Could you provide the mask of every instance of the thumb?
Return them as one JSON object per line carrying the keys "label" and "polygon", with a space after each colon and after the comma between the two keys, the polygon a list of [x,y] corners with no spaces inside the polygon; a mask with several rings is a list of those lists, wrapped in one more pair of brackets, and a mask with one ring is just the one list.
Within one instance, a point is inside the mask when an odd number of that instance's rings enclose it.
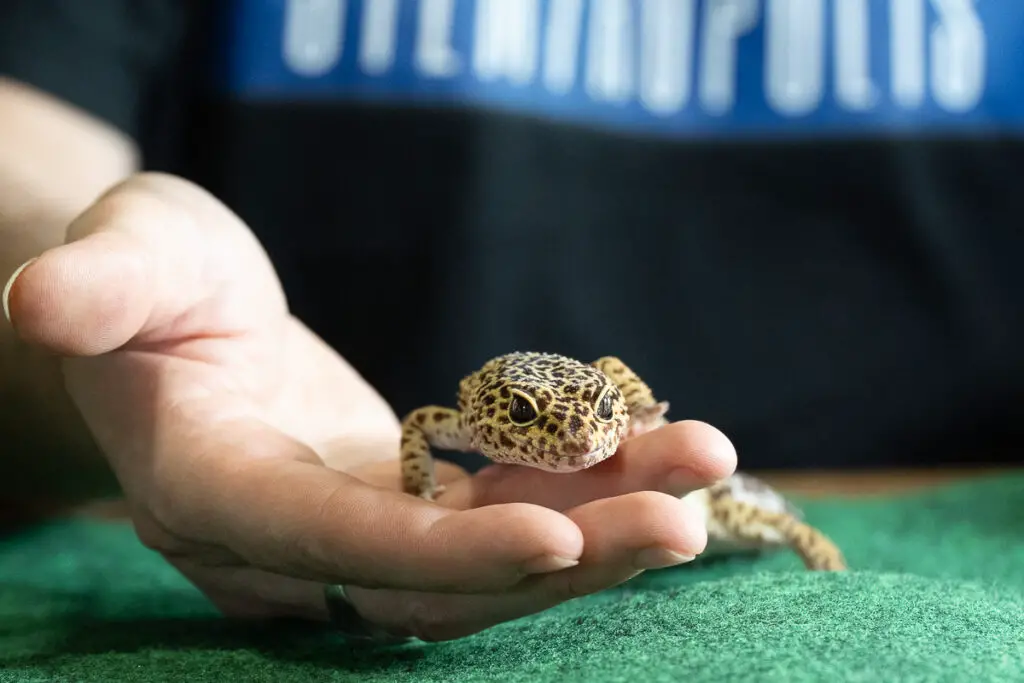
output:
{"label": "thumb", "polygon": [[3,307],[5,316],[23,340],[58,354],[68,356],[101,354],[124,345],[138,333],[153,310],[155,297],[151,279],[146,270],[147,256],[145,250],[108,234],[98,233],[49,250],[19,267],[8,281],[3,291]]}
{"label": "thumb", "polygon": [[152,343],[191,336],[235,333],[254,326],[256,317],[282,313],[285,304],[271,266],[253,236],[237,217],[197,186],[172,176],[140,174],[117,186],[97,200],[69,226],[66,243],[48,250],[17,269],[3,290],[3,312],[22,340],[64,356],[88,356],[106,353],[134,341]]}

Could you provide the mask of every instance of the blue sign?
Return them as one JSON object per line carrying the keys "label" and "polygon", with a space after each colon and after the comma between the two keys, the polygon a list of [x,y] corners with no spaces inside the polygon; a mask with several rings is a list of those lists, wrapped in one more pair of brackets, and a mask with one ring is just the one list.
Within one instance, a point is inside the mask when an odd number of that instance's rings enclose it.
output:
{"label": "blue sign", "polygon": [[233,97],[252,100],[295,101],[340,100],[498,109],[533,117],[669,138],[1016,133],[1024,131],[1024,0],[233,0],[224,43],[224,86]]}

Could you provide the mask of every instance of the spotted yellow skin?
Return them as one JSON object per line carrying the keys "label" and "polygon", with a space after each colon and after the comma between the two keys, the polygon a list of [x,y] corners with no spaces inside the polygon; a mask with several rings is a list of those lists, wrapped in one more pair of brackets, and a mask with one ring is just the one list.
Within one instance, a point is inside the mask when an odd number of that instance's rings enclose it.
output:
{"label": "spotted yellow skin", "polygon": [[[436,479],[432,449],[477,452],[497,463],[531,467],[554,473],[577,472],[613,456],[623,441],[667,424],[668,403],[656,400],[650,387],[621,360],[611,355],[586,363],[554,353],[516,352],[494,358],[460,381],[457,408],[429,405],[414,410],[403,418],[400,451],[404,491],[431,501],[445,491]],[[801,512],[765,483],[741,472],[686,496],[703,515],[708,534],[707,554],[790,547],[810,570],[846,570],[841,552],[824,534],[803,522]]]}

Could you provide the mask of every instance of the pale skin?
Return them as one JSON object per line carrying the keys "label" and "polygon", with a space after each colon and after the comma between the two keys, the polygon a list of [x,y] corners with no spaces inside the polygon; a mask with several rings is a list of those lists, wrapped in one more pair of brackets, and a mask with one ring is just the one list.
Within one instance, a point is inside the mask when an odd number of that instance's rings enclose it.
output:
{"label": "pale skin", "polygon": [[[682,563],[703,551],[707,535],[695,506],[680,497],[731,475],[737,462],[730,440],[710,425],[691,421],[671,424],[623,444],[607,463],[556,478],[529,468],[493,466],[471,476],[449,463],[436,468],[445,492],[431,502],[403,492],[398,457],[400,422],[380,396],[351,367],[288,311],[277,277],[247,226],[213,197],[181,178],[138,173],[132,143],[97,121],[33,90],[6,83],[0,90],[0,282],[35,256],[9,288],[10,326],[0,325],[2,363],[12,369],[3,408],[34,418],[16,421],[32,427],[56,468],[110,467],[124,491],[138,536],[187,576],[228,616],[326,618],[322,583],[346,583],[357,610],[396,633],[434,640],[460,637],[624,582],[643,570]],[[43,457],[37,449],[30,454],[5,452],[6,459]],[[35,490],[47,492],[45,477]]]}

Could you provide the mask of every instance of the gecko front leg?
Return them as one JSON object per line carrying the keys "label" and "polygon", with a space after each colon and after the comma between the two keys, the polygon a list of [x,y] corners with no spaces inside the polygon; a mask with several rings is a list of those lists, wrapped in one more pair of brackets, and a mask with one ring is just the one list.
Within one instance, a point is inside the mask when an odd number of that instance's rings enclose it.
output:
{"label": "gecko front leg", "polygon": [[403,419],[400,448],[403,491],[431,501],[444,492],[445,487],[437,482],[432,448],[462,451],[469,451],[471,439],[460,412],[454,409],[440,406],[425,406],[412,411]]}
{"label": "gecko front leg", "polygon": [[625,438],[632,438],[667,424],[665,416],[669,408],[669,403],[665,401],[657,401],[650,387],[630,368],[619,358],[612,356],[606,356],[590,363],[607,375],[623,394],[630,417],[630,424]]}

